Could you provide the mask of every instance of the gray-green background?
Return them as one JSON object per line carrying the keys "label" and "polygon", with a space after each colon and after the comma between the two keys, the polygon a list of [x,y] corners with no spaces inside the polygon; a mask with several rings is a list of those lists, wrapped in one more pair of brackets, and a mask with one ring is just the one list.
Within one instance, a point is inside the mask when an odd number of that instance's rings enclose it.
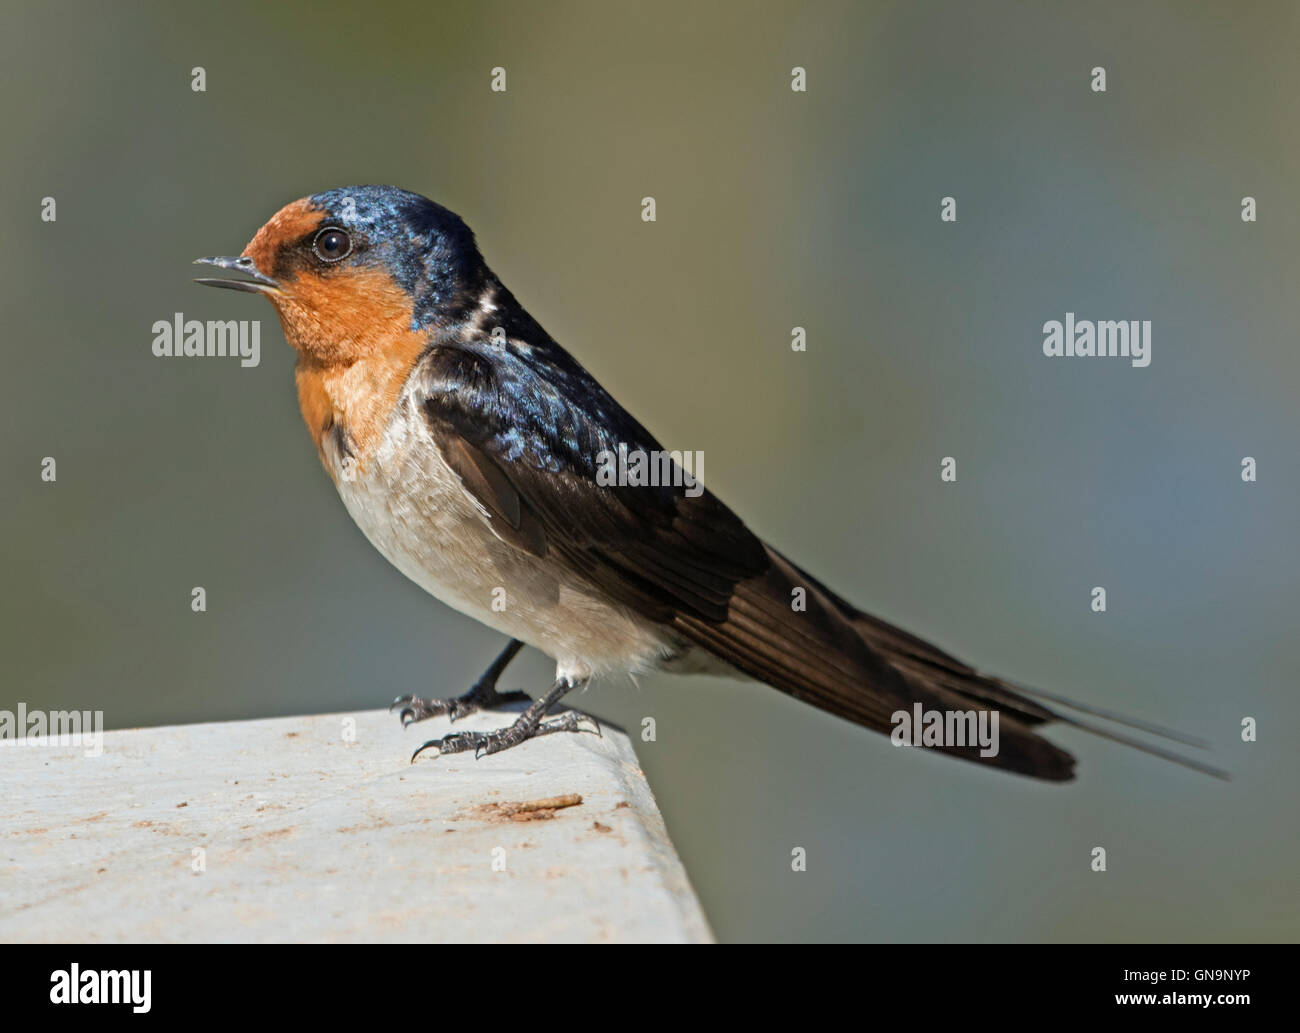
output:
{"label": "gray-green background", "polygon": [[[0,35],[4,143],[0,493],[0,707],[103,708],[111,727],[365,708],[404,692],[461,692],[502,644],[498,636],[429,599],[384,562],[351,523],[319,465],[296,410],[289,349],[264,301],[191,286],[193,256],[235,253],[284,202],[331,186],[390,182],[429,195],[467,218],[491,264],[530,311],[670,447],[704,450],[708,483],[758,531],[861,606],[915,630],[986,669],[1208,736],[1236,780],[1227,785],[1065,729],[1053,735],[1081,756],[1077,783],[1047,787],[906,749],[756,685],[661,677],[595,686],[580,705],[631,729],[653,714],[659,739],[637,751],[720,939],[1039,940],[1294,940],[1297,918],[1297,463],[1300,8],[1297,4],[255,4],[27,4],[8,2]],[[263,319],[263,364],[153,358],[150,325],[179,311],[190,317]],[[1040,326],[1065,314],[1154,321],[1154,363],[1043,358]],[[512,670],[511,685],[549,685],[550,662],[531,651]],[[395,765],[420,736],[393,728]],[[1091,586],[1109,589],[1109,613],[1089,611]],[[1259,743],[1240,743],[1242,716],[1258,718]],[[942,196],[958,198],[958,223],[939,222]],[[959,482],[940,484],[938,463],[955,455]],[[207,587],[208,613],[190,612],[191,586]],[[1244,455],[1258,458],[1259,483],[1239,480]],[[1259,222],[1240,221],[1242,196],[1258,198]],[[1094,845],[1110,852],[1105,875],[1088,870]],[[57,457],[58,482],[40,482],[41,457]],[[808,872],[790,872],[791,847],[808,849]],[[807,68],[808,93],[789,90],[793,65]],[[793,325],[808,328],[808,352],[790,351]],[[644,195],[658,199],[658,223],[639,220]],[[1094,65],[1107,67],[1108,92],[1088,89]],[[43,196],[57,197],[58,222],[39,220]],[[488,89],[496,65],[509,73],[505,95]],[[207,93],[189,89],[194,65],[207,69]]]}

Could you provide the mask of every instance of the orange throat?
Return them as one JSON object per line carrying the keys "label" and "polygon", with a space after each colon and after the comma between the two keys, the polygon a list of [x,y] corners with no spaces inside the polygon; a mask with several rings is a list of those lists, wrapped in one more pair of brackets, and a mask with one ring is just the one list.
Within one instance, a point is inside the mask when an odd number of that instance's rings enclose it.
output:
{"label": "orange throat", "polygon": [[[324,461],[327,438],[335,434],[340,445],[362,469],[382,439],[404,385],[424,346],[422,338],[382,352],[350,362],[322,364],[300,353],[295,373],[300,410],[311,437]],[[333,477],[338,473],[329,464],[325,464]]]}
{"label": "orange throat", "polygon": [[[304,271],[286,284],[282,293],[272,297],[287,340],[299,354],[295,372],[301,414],[324,461],[327,436],[332,434],[362,468],[380,441],[411,369],[428,344],[424,333],[411,329],[413,304],[408,294],[381,268],[354,271],[345,276],[323,276]],[[333,477],[338,473],[325,463]]]}

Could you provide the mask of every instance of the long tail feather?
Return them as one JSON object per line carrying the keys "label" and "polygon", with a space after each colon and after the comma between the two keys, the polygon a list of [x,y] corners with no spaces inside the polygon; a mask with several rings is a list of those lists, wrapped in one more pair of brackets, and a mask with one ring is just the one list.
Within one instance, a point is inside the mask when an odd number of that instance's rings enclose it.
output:
{"label": "long tail feather", "polygon": [[[939,744],[934,748],[959,758],[1050,781],[1065,781],[1074,778],[1075,757],[1038,733],[1043,724],[1059,722],[1220,779],[1230,779],[1226,771],[1048,706],[1055,706],[1194,747],[1206,747],[1204,741],[1155,724],[985,675],[912,634],[860,611],[769,547],[771,566],[763,575],[738,583],[730,599],[727,619],[721,623],[679,615],[675,625],[696,643],[751,676],[829,712],[889,735],[894,715],[920,704],[926,711],[996,711],[999,716],[1000,752],[986,757],[972,746]],[[796,611],[789,601],[800,588],[806,593],[806,607]]]}

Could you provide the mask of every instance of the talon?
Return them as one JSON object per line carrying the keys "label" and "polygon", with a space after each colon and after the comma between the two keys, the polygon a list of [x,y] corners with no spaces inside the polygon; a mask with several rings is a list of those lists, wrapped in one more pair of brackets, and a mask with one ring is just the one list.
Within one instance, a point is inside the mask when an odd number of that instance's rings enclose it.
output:
{"label": "talon", "polygon": [[[569,711],[558,717],[548,720],[544,716],[565,692],[577,686],[566,680],[558,680],[549,692],[531,703],[511,726],[491,732],[466,731],[449,733],[440,739],[430,740],[412,754],[412,762],[429,747],[437,747],[438,756],[473,751],[474,760],[509,749],[536,737],[562,731],[592,731],[603,739],[603,730],[595,717],[578,711]],[[453,722],[466,715],[501,702],[512,701],[512,697],[528,697],[521,691],[502,694],[476,686],[473,691],[455,700],[437,700],[425,701],[412,697],[413,707],[404,708],[401,715],[403,725],[436,714],[447,714]],[[517,641],[507,651],[511,655],[519,649]],[[591,723],[591,728],[581,727],[583,719]]]}
{"label": "talon", "polygon": [[403,727],[408,727],[413,721],[415,715],[413,708],[407,707],[399,715],[399,720]]}
{"label": "talon", "polygon": [[411,757],[411,763],[414,763],[415,759],[424,751],[430,747],[437,746],[440,756],[442,751],[442,739],[434,739],[426,742],[415,751]]}

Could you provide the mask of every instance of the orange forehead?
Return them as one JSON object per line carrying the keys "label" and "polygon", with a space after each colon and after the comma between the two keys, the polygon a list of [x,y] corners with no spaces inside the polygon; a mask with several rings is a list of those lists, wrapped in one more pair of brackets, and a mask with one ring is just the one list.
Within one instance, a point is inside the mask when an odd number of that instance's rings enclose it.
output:
{"label": "orange forehead", "polygon": [[307,198],[287,204],[261,228],[243,251],[262,272],[280,279],[280,287],[267,295],[277,309],[288,343],[312,361],[323,366],[348,365],[369,357],[394,352],[403,354],[423,347],[423,336],[412,331],[414,300],[383,265],[349,264],[316,269],[311,262],[286,261],[285,247],[309,237],[321,224],[325,213]]}
{"label": "orange forehead", "polygon": [[278,249],[286,242],[298,239],[315,229],[322,217],[321,210],[312,205],[309,199],[303,198],[286,205],[261,227],[243,251],[245,255],[252,258],[258,268],[269,274],[274,265]]}

